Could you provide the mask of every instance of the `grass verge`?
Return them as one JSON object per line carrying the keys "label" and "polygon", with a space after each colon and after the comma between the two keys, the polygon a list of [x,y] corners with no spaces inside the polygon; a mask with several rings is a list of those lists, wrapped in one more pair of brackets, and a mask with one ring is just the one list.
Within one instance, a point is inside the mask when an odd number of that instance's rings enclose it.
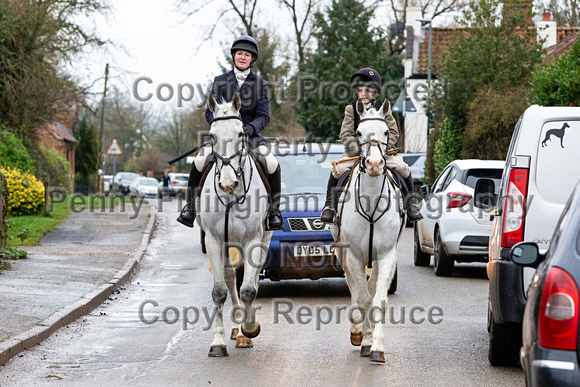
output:
{"label": "grass verge", "polygon": [[[52,208],[47,214],[42,214],[14,217],[6,217],[10,225],[9,234],[14,238],[6,242],[10,247],[31,246],[36,245],[43,236],[57,227],[70,215],[73,209],[76,211],[83,210],[98,210],[102,208],[107,209],[114,207],[122,202],[129,203],[141,200],[124,197],[102,197],[71,195],[66,200],[58,202],[54,201]],[[20,240],[16,235],[27,229],[28,237],[24,240]]]}

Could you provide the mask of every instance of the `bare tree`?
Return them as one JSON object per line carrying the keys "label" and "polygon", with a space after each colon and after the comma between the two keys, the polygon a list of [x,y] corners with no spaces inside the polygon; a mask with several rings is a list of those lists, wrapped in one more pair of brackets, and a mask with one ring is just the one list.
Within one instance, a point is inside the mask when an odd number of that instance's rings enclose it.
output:
{"label": "bare tree", "polygon": [[580,0],[545,0],[537,2],[537,7],[540,11],[547,10],[552,14],[553,19],[557,24],[559,26],[580,26]]}
{"label": "bare tree", "polygon": [[201,13],[203,10],[212,5],[218,5],[219,9],[213,23],[206,29],[206,33],[202,40],[202,43],[212,38],[215,30],[220,23],[223,23],[225,17],[230,13],[234,13],[243,26],[244,31],[248,35],[253,36],[255,29],[254,22],[255,22],[258,0],[179,0],[178,7],[184,14],[187,19],[194,17]]}
{"label": "bare tree", "polygon": [[312,35],[312,17],[315,5],[319,2],[316,0],[303,0],[302,2],[294,0],[281,0],[282,5],[287,9],[292,19],[298,56],[298,68],[301,72],[305,59],[305,52],[306,46]]}
{"label": "bare tree", "polygon": [[410,6],[417,6],[421,8],[421,13],[423,18],[434,19],[443,14],[456,11],[462,9],[468,2],[468,0],[388,0],[387,6],[391,9],[394,18],[394,22],[388,32],[388,39],[390,51],[395,54],[399,53],[405,48],[404,27],[407,22],[407,8]]}

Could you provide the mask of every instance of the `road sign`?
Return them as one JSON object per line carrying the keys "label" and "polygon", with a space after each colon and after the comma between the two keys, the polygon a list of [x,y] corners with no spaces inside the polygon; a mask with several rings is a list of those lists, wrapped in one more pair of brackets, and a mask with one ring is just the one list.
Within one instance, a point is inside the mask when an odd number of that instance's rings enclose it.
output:
{"label": "road sign", "polygon": [[115,156],[119,156],[123,154],[123,152],[118,143],[116,139],[114,139],[108,149],[106,153],[108,155]]}

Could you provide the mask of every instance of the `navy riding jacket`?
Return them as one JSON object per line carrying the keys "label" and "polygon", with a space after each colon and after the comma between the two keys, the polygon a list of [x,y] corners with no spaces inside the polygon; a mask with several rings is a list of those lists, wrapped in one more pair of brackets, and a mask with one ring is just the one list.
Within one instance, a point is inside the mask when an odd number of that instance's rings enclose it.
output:
{"label": "navy riding jacket", "polygon": [[[234,93],[239,92],[241,99],[241,107],[240,112],[243,124],[253,126],[255,130],[254,136],[252,136],[251,141],[253,147],[267,143],[259,133],[268,125],[270,120],[269,113],[269,102],[267,82],[257,76],[251,71],[244,82],[240,87],[235,76],[234,69],[229,72],[215,77],[211,92],[218,103],[229,102],[232,100]],[[205,113],[206,120],[210,125],[213,120],[213,114],[208,106]]]}

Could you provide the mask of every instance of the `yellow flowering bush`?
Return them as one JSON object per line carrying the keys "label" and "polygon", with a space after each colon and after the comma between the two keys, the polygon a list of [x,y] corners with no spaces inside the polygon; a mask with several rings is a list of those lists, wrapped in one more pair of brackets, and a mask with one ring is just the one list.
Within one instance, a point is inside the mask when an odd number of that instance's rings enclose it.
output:
{"label": "yellow flowering bush", "polygon": [[44,205],[45,195],[44,185],[31,174],[7,167],[1,167],[0,171],[6,178],[9,192],[8,207],[8,214],[12,216],[18,216],[34,214]]}

